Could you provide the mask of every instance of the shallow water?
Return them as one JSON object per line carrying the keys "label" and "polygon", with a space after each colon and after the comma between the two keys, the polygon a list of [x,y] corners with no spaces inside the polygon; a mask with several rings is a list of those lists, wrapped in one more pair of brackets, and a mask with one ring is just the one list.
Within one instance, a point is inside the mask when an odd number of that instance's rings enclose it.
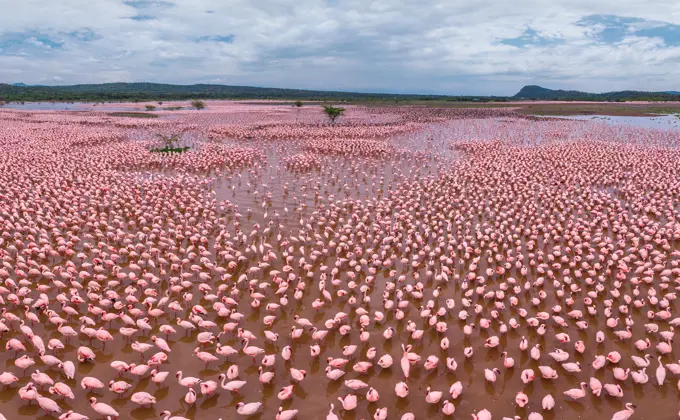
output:
{"label": "shallow water", "polygon": [[[91,103],[83,102],[63,103],[65,102],[29,102],[21,103],[14,102],[10,103],[6,103],[0,107],[1,110],[2,108],[29,111],[86,111],[90,110],[95,111],[131,111],[132,108],[125,106],[117,106],[108,104],[105,108],[99,105]],[[140,106],[138,111],[145,111],[144,107]]]}
{"label": "shallow water", "polygon": [[556,118],[600,122],[610,125],[618,126],[617,125],[656,129],[671,129],[676,130],[680,129],[680,119],[675,115],[662,115],[650,117],[620,116],[594,115],[570,115],[568,116],[551,116],[551,118]]}
{"label": "shallow water", "polygon": [[[429,124],[419,131],[387,140],[397,151],[383,158],[313,153],[321,163],[309,172],[295,172],[285,167],[285,158],[308,152],[305,141],[222,141],[228,145],[256,147],[267,160],[215,179],[209,186],[218,202],[226,200],[239,207],[223,213],[234,248],[246,255],[227,282],[205,268],[213,294],[221,283],[229,286],[224,294],[239,299],[237,310],[246,316],[239,324],[259,338],[249,344],[264,348],[266,354],[277,354],[277,364],[265,370],[276,373],[271,385],[260,384],[257,371],[262,355],[254,361],[242,352],[206,365],[191,354],[197,345],[196,333],[187,334],[173,322],[177,315],[185,319],[191,306],[199,303],[209,311],[204,319],[217,323],[216,335],[228,319],[218,316],[197,288],[197,276],[188,277],[194,283],[192,300],[184,302],[181,294],[171,295],[170,301],[179,300],[186,311],[176,315],[167,307],[150,334],[137,333],[133,340],[150,343],[160,324],[171,324],[179,331],[168,339],[173,352],[159,370],[171,372],[162,388],[151,382],[147,375],[140,380],[127,373],[121,378],[134,385],[122,398],[105,389],[92,393],[121,412],[121,418],[150,419],[165,410],[194,419],[237,418],[236,403],[261,401],[264,407],[252,419],[273,419],[279,406],[300,410],[299,418],[324,418],[331,402],[342,419],[367,419],[380,407],[389,407],[388,419],[398,419],[405,412],[415,413],[417,419],[443,418],[439,404],[426,404],[425,389],[443,391],[447,400],[450,385],[461,380],[465,391],[455,402],[457,418],[465,418],[485,407],[498,417],[541,412],[540,399],[550,392],[558,403],[552,412],[543,411],[544,419],[608,418],[630,400],[639,406],[634,418],[674,418],[678,408],[676,382],[670,371],[665,385],[634,385],[630,379],[621,383],[625,398],[587,396],[575,403],[561,393],[594,376],[605,382],[615,383],[610,365],[594,373],[589,366],[595,355],[617,350],[623,355],[621,366],[631,367],[630,354],[642,355],[627,341],[618,341],[602,316],[588,316],[582,294],[574,294],[576,302],[570,309],[583,310],[590,327],[579,331],[563,312],[570,327],[564,330],[547,320],[548,331],[543,337],[524,324],[504,335],[499,333],[500,324],[494,320],[489,329],[466,336],[458,316],[466,291],[461,280],[438,283],[426,271],[441,272],[442,261],[431,256],[417,269],[399,260],[405,256],[410,263],[424,246],[436,247],[437,238],[426,235],[423,226],[437,226],[436,220],[426,219],[420,209],[434,208],[437,185],[452,168],[463,167],[457,174],[465,187],[465,173],[475,171],[465,154],[452,147],[452,142],[496,135],[484,132],[484,122],[476,121],[460,128],[459,123]],[[29,343],[27,353],[37,361],[24,375],[14,366],[15,352],[4,353],[5,370],[19,375],[22,387],[36,367],[72,387],[76,398],[58,404],[96,419],[79,384],[83,376],[93,376],[105,383],[117,377],[109,364],[113,360],[142,363],[160,349],[152,348],[142,357],[115,331],[123,325],[119,319],[110,324],[96,323],[110,329],[115,339],[105,345],[81,335],[56,356],[76,362],[77,378],[68,381],[60,371],[44,367]],[[392,248],[397,258],[394,268],[376,270],[373,282],[366,295],[370,300],[349,305],[347,297],[337,297],[336,291],[349,289],[350,273],[356,273],[358,287],[366,283],[372,263],[361,264],[359,271],[342,259],[353,260],[348,251],[335,251],[329,248],[330,239],[369,248],[372,238],[356,236],[360,220],[381,243],[386,234],[380,221],[392,216],[396,227],[406,213],[414,218],[403,228],[425,238],[419,250],[402,242]],[[248,382],[238,395],[220,389],[211,397],[200,397],[193,406],[184,402],[185,389],[174,378],[175,371],[213,381],[235,363],[240,369],[240,378]],[[342,336],[333,329],[321,343],[321,355],[311,358],[309,328],[299,340],[289,338],[295,314],[307,319],[320,328],[340,310],[349,314],[350,335]],[[393,269],[411,286],[420,280],[425,287],[422,301],[411,296],[404,320],[398,322],[393,311],[383,309],[383,294]],[[279,301],[271,270],[282,271],[288,254],[293,273],[306,282],[306,292],[298,303],[288,291],[289,305],[268,313],[265,304]],[[422,363],[411,368],[409,399],[397,399],[393,386],[404,378],[399,365],[402,343],[411,343],[424,360],[431,354],[441,358],[435,371],[427,373]],[[30,407],[18,397],[15,385],[0,392],[0,412],[9,418],[45,417],[34,402]],[[358,409],[346,412],[338,409],[338,398],[352,392],[341,382],[354,378],[363,380],[380,393],[380,401],[369,404],[360,390]],[[265,297],[256,309],[245,282],[232,289],[235,280],[265,259],[260,250],[245,254],[251,245],[270,244],[278,259],[268,259],[270,267],[247,277]],[[552,281],[547,280],[544,289],[548,296],[536,307],[529,301],[539,293],[535,287],[518,294],[519,306],[528,310],[531,317],[565,300],[557,297]],[[447,333],[436,333],[418,312],[431,298],[437,309],[450,297],[457,305],[441,318],[448,323]],[[342,357],[343,345],[359,345],[341,381],[331,382],[324,375],[327,357]],[[329,287],[333,299],[318,310],[312,306],[320,294],[321,266],[338,269],[339,287]],[[366,360],[366,351],[373,346],[378,350],[374,362],[390,353],[395,363],[389,370],[374,366],[365,375],[352,372],[351,365]],[[532,269],[525,277],[514,266],[504,274],[488,276],[486,291],[497,289],[512,276],[522,285],[543,276]],[[358,307],[387,314],[383,323],[370,322],[368,342],[359,343],[358,315],[354,312]],[[568,374],[546,354],[558,347],[570,352],[569,361],[580,361],[583,372]],[[293,399],[281,403],[275,394],[291,382],[289,367],[307,370],[307,378],[295,386]],[[461,250],[453,250],[451,269],[463,279],[470,271],[470,261]],[[31,327],[42,339],[63,338],[40,311],[41,323]],[[517,348],[522,336],[545,349],[539,363]],[[158,400],[154,408],[141,408],[128,399],[136,391],[150,391]],[[482,307],[479,315],[472,315],[466,323],[492,318],[493,300],[467,296]],[[264,340],[262,317],[270,313],[278,317],[270,330],[281,335],[275,345]],[[395,200],[402,192],[413,199],[406,211],[396,209],[396,200],[380,211],[368,211],[368,206]],[[227,261],[215,258],[218,229],[206,233],[210,261],[225,268]],[[645,310],[632,310],[634,340],[644,337]],[[95,363],[77,363],[76,346],[89,344],[96,353]],[[158,267],[143,269],[163,279],[154,289],[161,298],[169,288],[168,275],[162,275]],[[479,213],[463,215],[477,225],[494,220],[480,202]],[[560,373],[557,380],[540,379],[538,365],[550,365]],[[421,339],[415,341],[406,330],[407,319],[426,331]],[[500,368],[502,373],[494,385],[484,380],[484,368]],[[514,405],[515,394],[522,389],[531,400],[524,410]],[[526,386],[521,382],[520,372],[533,367],[538,378]],[[596,187],[620,200],[626,200],[604,183],[581,188],[580,193]],[[320,251],[309,275],[299,262],[303,256],[310,263],[312,250]],[[240,339],[233,334],[221,336],[220,343],[241,349]],[[517,363],[513,369],[504,369],[500,353],[507,350]],[[515,307],[500,311],[499,320],[521,319]],[[498,349],[484,349],[484,341],[493,334],[501,337]],[[293,360],[284,363],[279,353],[285,344],[293,347]],[[557,343],[554,334],[563,331],[571,335],[570,344]],[[60,310],[55,288],[48,292],[51,309]],[[549,254],[555,241],[538,240],[538,248]],[[145,180],[176,176],[170,171],[144,175]],[[23,305],[6,304],[7,310],[23,318]],[[452,373],[445,366],[446,357],[455,357],[459,367]],[[526,133],[517,121],[507,123],[521,139]],[[596,330],[606,331],[607,341],[598,345],[594,340]],[[381,334],[388,326],[396,329],[395,337],[386,341]],[[576,340],[582,340],[587,347],[583,354],[573,351]],[[56,257],[47,263],[49,268],[66,263],[65,257]],[[23,336],[16,330],[4,334],[0,342]],[[476,272],[497,266],[482,258]],[[647,372],[652,378],[657,358],[653,347],[647,351],[655,357]],[[488,187],[503,188],[513,180],[507,177]],[[235,219],[248,240],[236,239]],[[445,335],[451,342],[448,350],[440,350],[440,341]],[[128,273],[131,259],[123,257],[118,264]],[[463,347],[473,347],[474,355],[469,360],[463,356]],[[124,297],[130,280],[114,289]],[[595,305],[602,309],[606,295],[595,298]],[[346,239],[325,236],[331,231],[345,234]],[[668,364],[678,356],[676,351],[663,359]],[[620,292],[632,294],[632,286],[626,283]],[[85,238],[76,248],[82,252],[84,243],[97,243]],[[432,296],[438,285],[442,290],[438,299]],[[524,233],[517,238],[524,244],[529,240]],[[266,226],[272,229],[267,237],[261,233]],[[185,248],[191,243],[186,239],[177,244]],[[73,305],[84,313],[88,305]],[[616,240],[610,229],[603,236]],[[567,217],[576,213],[573,209],[565,211]],[[214,343],[204,349],[214,353]],[[565,280],[556,269],[556,280]],[[537,205],[551,206],[537,198]],[[624,316],[616,330],[624,328]],[[378,252],[379,246],[362,257]],[[595,251],[594,257],[609,258]],[[130,294],[144,300],[139,292]],[[80,327],[74,318],[70,325]]]}

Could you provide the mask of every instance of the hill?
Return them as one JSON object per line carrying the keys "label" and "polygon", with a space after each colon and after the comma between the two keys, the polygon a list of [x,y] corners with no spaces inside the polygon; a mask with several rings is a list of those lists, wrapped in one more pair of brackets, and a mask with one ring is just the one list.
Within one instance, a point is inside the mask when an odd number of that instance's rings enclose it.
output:
{"label": "hill", "polygon": [[526,85],[512,98],[519,99],[548,100],[583,101],[613,101],[617,102],[628,101],[676,101],[680,100],[680,93],[672,91],[662,92],[628,91],[620,91],[601,93],[592,93],[569,90],[555,90],[533,85]]}
{"label": "hill", "polygon": [[0,101],[12,102],[23,101],[132,101],[206,99],[273,99],[330,100],[339,101],[343,100],[414,101],[442,100],[449,101],[488,101],[493,98],[485,97],[401,94],[344,92],[241,86],[206,84],[181,85],[150,83],[108,83],[104,84],[87,84],[64,86],[37,86],[0,84]]}
{"label": "hill", "polygon": [[534,85],[525,86],[513,97],[489,96],[463,96],[373,93],[328,91],[208,84],[181,85],[152,83],[121,83],[85,84],[61,86],[28,85],[21,83],[0,84],[0,102],[73,101],[101,102],[110,101],[154,101],[204,99],[234,99],[239,100],[252,99],[352,101],[403,102],[438,101],[451,102],[503,102],[511,100],[552,100],[575,101],[680,101],[680,93],[675,91],[657,92],[625,91],[602,93],[591,93],[568,90],[554,90]]}

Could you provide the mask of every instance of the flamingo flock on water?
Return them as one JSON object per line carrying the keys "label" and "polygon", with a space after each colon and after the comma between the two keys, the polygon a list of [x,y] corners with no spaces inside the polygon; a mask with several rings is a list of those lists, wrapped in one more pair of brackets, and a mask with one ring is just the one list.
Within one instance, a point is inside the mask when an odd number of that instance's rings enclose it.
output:
{"label": "flamingo flock on water", "polygon": [[[674,348],[674,330],[680,323],[675,302],[680,280],[680,132],[606,126],[591,122],[529,119],[507,109],[349,108],[345,120],[329,126],[318,109],[215,103],[202,112],[160,112],[158,121],[111,116],[103,112],[0,111],[0,227],[0,343],[5,349],[5,367],[0,376],[3,418],[15,419],[41,412],[65,420],[96,418],[243,418],[410,419],[469,417],[478,420],[572,418],[581,414],[616,420],[635,418],[644,409],[674,418],[680,383],[680,362]],[[177,129],[192,149],[176,156],[151,152],[155,133]]]}

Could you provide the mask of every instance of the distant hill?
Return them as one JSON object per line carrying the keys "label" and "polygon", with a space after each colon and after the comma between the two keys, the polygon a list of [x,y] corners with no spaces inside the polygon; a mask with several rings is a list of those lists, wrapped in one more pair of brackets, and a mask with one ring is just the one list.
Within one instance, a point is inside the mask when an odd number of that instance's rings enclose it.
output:
{"label": "distant hill", "polygon": [[555,90],[533,85],[526,85],[512,98],[519,99],[550,100],[563,100],[608,101],[624,101],[639,100],[662,101],[676,101],[680,100],[680,92],[671,91],[665,92],[624,91],[619,91],[603,93],[592,93],[570,90]]}
{"label": "distant hill", "polygon": [[488,97],[404,94],[341,92],[242,86],[236,86],[209,84],[181,85],[150,83],[108,83],[104,84],[88,84],[64,86],[37,86],[0,84],[0,100],[15,102],[20,101],[143,101],[205,99],[260,99],[327,100],[339,101],[344,100],[398,100],[418,100],[475,101],[503,100],[505,98],[492,98]]}
{"label": "distant hill", "polygon": [[652,92],[626,91],[602,93],[597,94],[577,91],[555,90],[533,85],[525,86],[513,97],[489,96],[463,96],[375,93],[326,91],[261,87],[208,84],[180,85],[152,83],[121,83],[87,84],[61,86],[27,85],[23,83],[0,84],[0,102],[41,101],[80,101],[95,102],[118,101],[151,101],[209,99],[234,99],[239,100],[252,99],[307,100],[348,101],[399,101],[495,102],[503,102],[511,100],[568,100],[591,101],[623,101],[638,100],[663,101],[680,100],[680,92]]}

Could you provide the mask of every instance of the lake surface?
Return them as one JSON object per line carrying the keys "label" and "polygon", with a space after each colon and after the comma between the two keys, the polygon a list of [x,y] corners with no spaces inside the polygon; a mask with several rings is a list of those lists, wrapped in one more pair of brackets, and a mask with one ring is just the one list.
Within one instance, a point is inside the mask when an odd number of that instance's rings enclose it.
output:
{"label": "lake surface", "polygon": [[[629,356],[654,355],[647,373],[653,377],[659,361],[675,362],[678,348],[662,359],[653,345],[662,340],[645,328],[663,307],[679,311],[672,289],[679,258],[677,238],[667,248],[650,233],[680,217],[673,207],[680,195],[673,183],[680,158],[671,150],[648,150],[635,142],[680,145],[680,133],[550,119],[536,121],[474,111],[479,118],[459,118],[461,110],[408,110],[400,114],[410,130],[395,130],[397,109],[350,109],[346,118],[353,123],[327,127],[319,124],[319,109],[287,110],[229,104],[211,112],[177,113],[176,120],[124,120],[95,113],[0,113],[5,141],[0,161],[10,162],[0,174],[0,194],[12,213],[0,214],[6,232],[0,245],[5,305],[3,345],[13,338],[28,344],[26,351],[6,351],[0,362],[20,380],[0,391],[1,412],[11,419],[54,419],[20,398],[17,391],[39,370],[74,390],[74,400],[53,398],[64,411],[71,409],[100,419],[86,402],[90,395],[120,411],[120,419],[157,419],[162,409],[192,419],[274,419],[279,408],[300,410],[299,418],[324,419],[332,402],[342,420],[372,419],[377,407],[388,407],[390,420],[412,411],[417,419],[444,418],[440,405],[426,401],[428,387],[447,396],[450,386],[459,380],[465,390],[455,401],[455,418],[466,418],[486,407],[496,418],[542,412],[545,420],[607,419],[631,400],[639,407],[633,419],[670,418],[677,413],[676,377],[669,374],[663,386],[616,379],[613,367],[635,368]],[[55,322],[58,313],[76,330],[90,325],[110,331],[114,340],[89,339],[85,331],[49,354],[76,365],[75,379],[43,361],[24,334],[28,325],[36,336],[67,341]],[[175,378],[177,372],[209,382],[236,366],[245,384],[238,395],[221,389],[211,394],[186,403],[187,388]],[[153,336],[168,340],[167,361],[156,368],[171,375],[162,385],[152,382],[150,373],[117,375],[109,363],[116,361],[144,365],[161,347],[139,352],[139,343],[153,345]],[[183,140],[196,147],[184,155],[159,158],[138,145],[163,129],[163,125],[188,129]],[[625,398],[587,396],[575,402],[562,394],[593,377],[605,383],[620,383]],[[79,385],[85,376],[130,383],[131,389],[120,396],[106,388],[90,392]],[[219,164],[238,160],[237,148],[251,148],[262,155],[254,162],[218,172]],[[523,370],[553,365],[560,377],[522,381]],[[423,357],[405,376],[400,364],[403,342]],[[328,357],[349,359],[338,382],[325,377]],[[569,372],[548,354],[559,349],[584,367],[582,372]],[[379,402],[369,402],[366,389],[354,392],[343,381],[361,379],[380,394]],[[615,351],[622,356],[621,364],[592,369],[592,360]],[[248,418],[236,415],[238,402],[262,402],[261,412]],[[141,407],[129,400],[133,392],[148,392],[158,400],[155,407]],[[123,337],[122,328],[148,319],[150,330]],[[359,395],[356,410],[339,410],[338,397]],[[76,356],[80,346],[91,347],[97,359],[81,363]],[[550,393],[557,401],[554,411],[541,411],[541,400]],[[35,359],[35,365],[24,371],[14,364],[21,355]],[[403,380],[411,388],[408,398],[396,397],[395,385]],[[210,342],[199,344],[198,333],[226,331]],[[520,390],[531,400],[527,408],[518,408],[514,398]],[[207,364],[193,354],[197,350],[220,356]],[[294,384],[293,398],[281,401],[278,391]],[[43,309],[30,309],[42,292],[49,298]],[[291,377],[291,367],[308,371],[301,383]],[[254,360],[243,349],[252,345],[265,351]],[[487,381],[485,369],[501,368],[496,382]],[[632,343],[650,337],[651,348],[639,351]],[[135,318],[106,321],[101,311]],[[396,363],[383,369],[376,362],[388,354]],[[217,353],[217,343],[238,351],[228,356]],[[503,350],[516,360],[514,367],[504,368]],[[672,334],[668,320],[657,319],[661,332]],[[625,257],[636,272],[624,273],[619,267]],[[178,319],[197,323],[189,332],[178,325]],[[246,344],[236,326],[257,337]],[[263,384],[258,367],[276,376]],[[365,372],[353,368],[358,362],[375,364]],[[292,169],[288,162],[310,163],[306,169]],[[555,334],[568,333],[573,343],[562,342]],[[283,347],[291,346],[291,360],[283,360]],[[632,338],[619,340],[628,323]],[[457,359],[457,369],[445,365],[448,357]],[[438,359],[431,370],[424,367],[427,359]],[[484,346],[494,336],[499,346]],[[177,333],[160,332],[171,325]],[[606,340],[595,340],[600,329]],[[445,323],[440,332],[433,321]],[[327,330],[326,338],[312,335]],[[475,351],[466,358],[463,348]]]}
{"label": "lake surface", "polygon": [[[75,103],[51,102],[28,102],[24,103],[11,103],[0,106],[0,109],[4,108],[11,109],[33,111],[86,111],[90,110],[95,111],[133,111],[138,109],[132,107],[128,104],[120,104],[120,106],[112,106],[112,104],[107,104],[103,106],[92,103],[74,102]],[[145,111],[144,107],[140,105],[138,108],[139,111]]]}
{"label": "lake surface", "polygon": [[[27,102],[25,103],[11,103],[0,106],[0,109],[4,108],[20,110],[35,111],[92,111],[115,112],[122,111],[129,112],[146,111],[143,104],[123,103],[118,104],[114,103],[98,104],[86,102],[75,102],[71,103],[55,102]],[[632,126],[644,128],[661,129],[667,129],[680,130],[680,118],[674,115],[661,115],[650,117],[626,116],[590,115],[546,116],[541,116],[537,115],[537,117],[553,118],[600,122],[610,125]],[[182,106],[178,103],[168,103],[164,106]]]}
{"label": "lake surface", "polygon": [[632,126],[644,128],[661,129],[680,129],[680,118],[674,115],[662,115],[651,117],[627,116],[588,115],[573,115],[569,116],[549,116],[552,118],[556,118],[578,120],[600,122],[610,125],[617,125]]}

